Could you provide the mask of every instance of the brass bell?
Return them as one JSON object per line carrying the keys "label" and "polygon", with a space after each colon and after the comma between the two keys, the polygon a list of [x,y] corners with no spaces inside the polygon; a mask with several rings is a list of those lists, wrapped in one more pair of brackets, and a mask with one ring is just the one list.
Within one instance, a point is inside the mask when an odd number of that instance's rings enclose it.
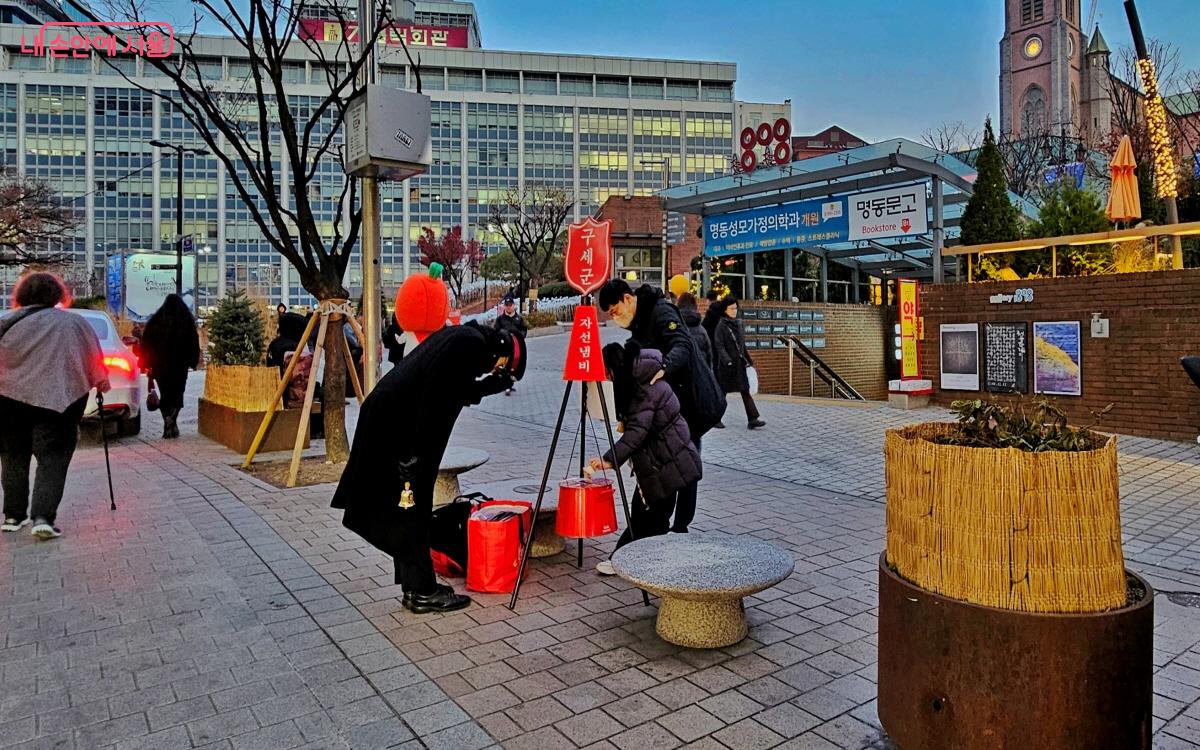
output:
{"label": "brass bell", "polygon": [[403,509],[408,509],[414,507],[415,503],[414,498],[414,494],[411,489],[411,482],[405,482],[405,487],[401,494],[399,503],[399,507]]}

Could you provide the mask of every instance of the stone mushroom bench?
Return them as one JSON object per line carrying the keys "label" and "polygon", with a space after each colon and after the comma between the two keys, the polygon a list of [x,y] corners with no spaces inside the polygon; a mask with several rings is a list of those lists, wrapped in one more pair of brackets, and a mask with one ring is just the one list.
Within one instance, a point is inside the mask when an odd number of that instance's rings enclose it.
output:
{"label": "stone mushroom bench", "polygon": [[789,552],[754,537],[690,533],[658,536],[634,541],[617,551],[611,559],[617,574],[634,585],[661,598],[656,630],[664,640],[677,645],[694,648],[720,648],[739,643],[749,633],[742,598],[777,584],[792,574],[795,562]]}
{"label": "stone mushroom bench", "polygon": [[436,507],[448,504],[462,494],[458,476],[478,467],[487,462],[490,458],[489,454],[481,450],[462,448],[451,448],[446,450],[440,465],[434,489],[433,505]]}

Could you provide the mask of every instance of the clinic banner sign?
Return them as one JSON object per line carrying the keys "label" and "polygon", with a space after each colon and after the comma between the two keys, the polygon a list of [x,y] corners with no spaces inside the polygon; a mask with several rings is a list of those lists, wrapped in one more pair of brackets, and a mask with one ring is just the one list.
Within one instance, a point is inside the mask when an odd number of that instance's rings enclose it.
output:
{"label": "clinic banner sign", "polygon": [[924,183],[900,188],[804,201],[704,217],[705,255],[713,257],[787,248],[804,247],[851,241],[920,235],[928,232],[927,202]]}

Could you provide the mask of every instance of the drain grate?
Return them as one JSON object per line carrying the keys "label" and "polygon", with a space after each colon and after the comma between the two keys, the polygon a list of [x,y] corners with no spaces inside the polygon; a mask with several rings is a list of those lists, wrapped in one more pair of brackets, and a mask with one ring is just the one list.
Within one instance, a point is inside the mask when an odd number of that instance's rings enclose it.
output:
{"label": "drain grate", "polygon": [[1168,600],[1177,605],[1192,608],[1200,609],[1200,593],[1192,592],[1163,592],[1167,595]]}

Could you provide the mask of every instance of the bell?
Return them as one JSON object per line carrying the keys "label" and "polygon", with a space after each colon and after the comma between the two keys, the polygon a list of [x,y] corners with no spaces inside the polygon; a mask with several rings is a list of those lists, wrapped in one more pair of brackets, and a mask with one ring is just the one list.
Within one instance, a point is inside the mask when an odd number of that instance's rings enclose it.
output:
{"label": "bell", "polygon": [[405,482],[405,487],[400,496],[399,507],[402,509],[408,509],[415,506],[414,494],[411,489],[411,482]]}
{"label": "bell", "polygon": [[572,538],[592,538],[612,533],[617,530],[614,489],[611,481],[606,479],[569,479],[561,482],[556,520],[556,530],[560,536]]}

